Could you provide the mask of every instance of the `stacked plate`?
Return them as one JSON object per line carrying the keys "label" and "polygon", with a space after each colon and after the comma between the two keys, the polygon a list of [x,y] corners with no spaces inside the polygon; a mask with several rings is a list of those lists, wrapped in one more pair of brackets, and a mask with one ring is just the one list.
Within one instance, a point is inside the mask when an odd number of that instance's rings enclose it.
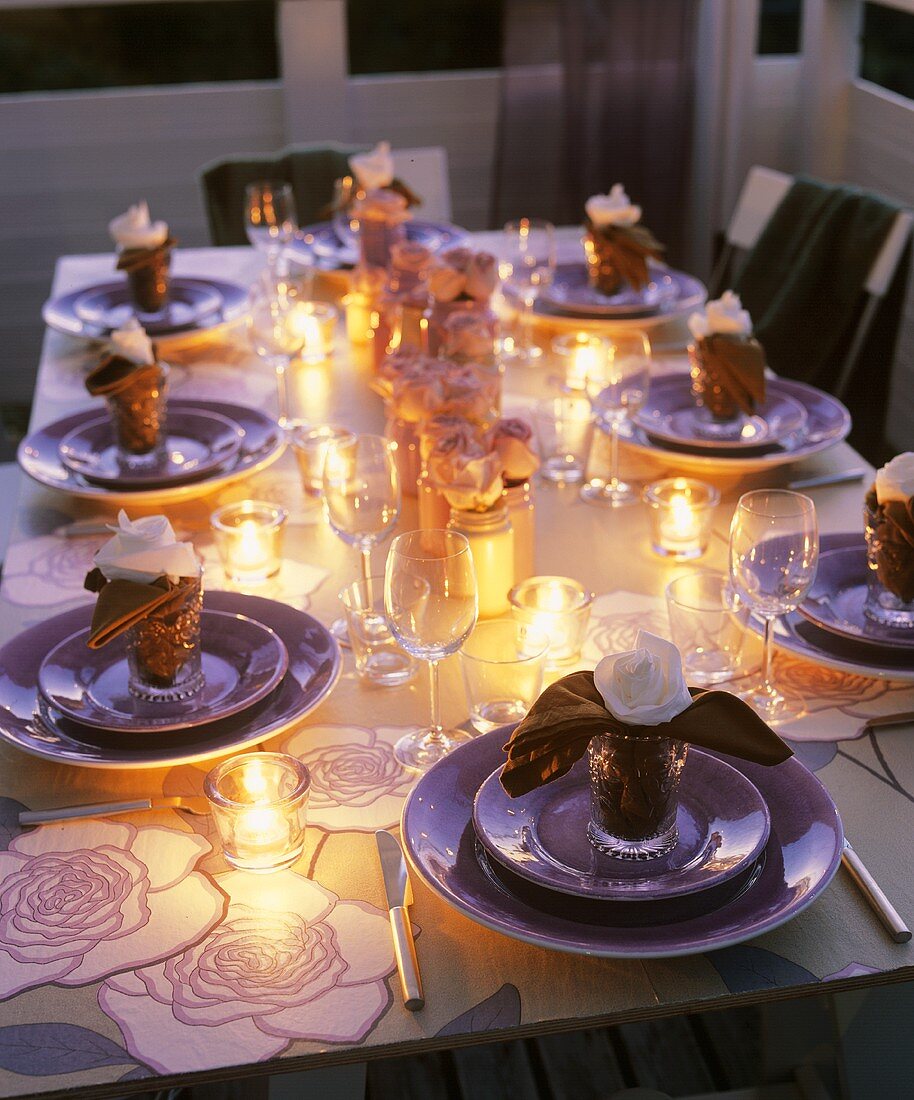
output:
{"label": "stacked plate", "polygon": [[834,397],[806,384],[782,378],[767,379],[765,401],[752,417],[745,417],[740,435],[735,439],[705,438],[702,433],[701,413],[691,393],[689,374],[677,373],[653,377],[647,401],[634,417],[632,435],[625,443],[636,451],[668,459],[682,470],[704,471],[725,468],[735,473],[755,471],[798,461],[833,446],[845,438],[850,431],[851,420],[847,409]]}
{"label": "stacked plate", "polygon": [[18,447],[18,462],[25,472],[40,483],[79,496],[149,502],[181,499],[220,486],[264,468],[280,456],[283,448],[283,434],[272,418],[255,409],[227,403],[175,400],[168,403],[166,459],[159,467],[131,471],[119,462],[111,418],[98,408],[84,409],[29,434]]}
{"label": "stacked plate", "polygon": [[[314,262],[320,267],[329,270],[354,267],[358,260],[358,243],[354,235],[346,231],[345,227],[324,221],[301,229],[287,249],[291,257],[307,264]],[[446,222],[429,220],[415,219],[406,223],[407,239],[426,246],[433,254],[466,244],[468,236],[465,230]]]}
{"label": "stacked plate", "polygon": [[281,732],[313,709],[335,684],[341,666],[338,646],[328,631],[308,615],[272,600],[226,592],[206,593],[201,626],[202,663],[206,684],[200,693],[188,701],[145,703],[127,692],[126,642],[123,636],[97,651],[86,646],[92,609],[82,607],[58,616],[24,632],[0,650],[0,737],[31,754],[62,762],[98,768],[163,766],[205,758],[238,749]]}
{"label": "stacked plate", "polygon": [[476,922],[521,940],[564,951],[615,957],[657,957],[698,953],[741,942],[783,924],[811,903],[825,888],[839,866],[844,834],[836,808],[820,782],[795,759],[767,768],[692,748],[683,773],[678,821],[680,837],[676,848],[666,856],[646,862],[629,862],[602,855],[586,840],[590,793],[586,760],[578,763],[565,777],[517,799],[509,799],[498,782],[508,730],[497,730],[460,747],[421,777],[403,809],[402,839],[415,870],[433,890]]}
{"label": "stacked plate", "polygon": [[706,288],[700,281],[683,272],[660,266],[650,267],[651,281],[642,290],[636,290],[628,286],[617,294],[605,295],[590,284],[586,264],[582,262],[558,264],[551,285],[542,291],[536,303],[537,312],[549,316],[568,316],[615,321],[643,321],[653,319],[667,320],[685,315],[701,307],[707,296]]}
{"label": "stacked plate", "polygon": [[164,310],[156,314],[137,314],[132,304],[126,279],[105,281],[50,299],[43,307],[42,315],[49,327],[70,335],[92,338],[103,338],[137,315],[150,336],[161,338],[197,330],[207,330],[243,316],[247,308],[247,289],[241,285],[219,279],[206,278],[172,277],[168,302]]}
{"label": "stacked plate", "polygon": [[[775,643],[798,656],[844,671],[886,679],[914,682],[914,630],[882,626],[868,619],[863,612],[868,576],[865,541],[862,532],[820,535],[820,554],[816,581],[798,610],[778,618],[775,630]],[[749,622],[758,633],[763,633],[763,624],[754,619]]]}

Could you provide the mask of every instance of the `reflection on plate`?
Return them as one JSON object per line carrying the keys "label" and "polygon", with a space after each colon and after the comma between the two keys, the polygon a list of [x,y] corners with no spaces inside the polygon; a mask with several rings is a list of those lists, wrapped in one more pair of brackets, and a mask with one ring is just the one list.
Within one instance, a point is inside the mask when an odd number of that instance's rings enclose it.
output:
{"label": "reflection on plate", "polygon": [[35,714],[38,673],[47,649],[89,625],[91,608],[85,606],[63,613],[25,631],[0,649],[0,738],[30,754],[61,763],[98,768],[151,768],[196,761],[242,749],[282,733],[314,709],[336,684],[341,665],[339,648],[327,629],[309,615],[276,601],[218,590],[204,594],[204,609],[243,615],[272,629],[286,647],[290,666],[277,687],[264,698],[243,712],[196,727],[168,732],[138,733],[98,730],[70,720],[50,707],[46,719]]}
{"label": "reflection on plate", "polygon": [[168,409],[166,460],[161,466],[147,469],[133,470],[121,464],[119,451],[114,441],[114,430],[111,418],[106,415],[77,427],[61,440],[59,452],[62,463],[75,473],[96,484],[122,489],[163,488],[199,478],[212,471],[222,468],[237,455],[244,440],[244,433],[236,422],[218,414],[197,409],[173,411]]}
{"label": "reflection on plate", "polygon": [[[738,895],[698,913],[690,902],[707,900],[701,895],[637,904],[638,909],[663,905],[661,922],[632,926],[579,918],[576,914],[581,899],[563,899],[563,909],[554,912],[515,892],[488,873],[477,855],[471,808],[478,788],[504,760],[503,746],[511,730],[501,728],[458,747],[418,780],[404,807],[400,831],[412,868],[436,894],[474,921],[516,939],[555,950],[607,957],[663,957],[702,953],[745,941],[784,924],[812,903],[829,884],[840,863],[844,835],[836,808],[820,781],[794,758],[769,768],[723,756],[756,786],[769,808],[772,830],[757,874]],[[628,911],[637,903],[601,902],[601,908]]]}
{"label": "reflection on plate", "polygon": [[245,616],[205,610],[201,618],[202,666],[206,682],[198,694],[187,700],[154,703],[141,701],[129,693],[125,634],[99,649],[88,648],[89,629],[81,630],[55,646],[40,665],[37,688],[47,703],[67,718],[98,729],[136,733],[187,729],[241,712],[269,694],[282,679],[289,664],[285,646],[272,630]]}
{"label": "reflection on plate", "polygon": [[536,311],[545,314],[576,315],[622,320],[662,316],[666,318],[690,312],[701,307],[707,296],[706,289],[700,281],[685,273],[672,269],[657,267],[651,267],[652,280],[644,290],[636,291],[630,288],[612,296],[605,295],[593,288],[589,282],[585,261],[578,263],[557,265],[552,285],[542,291],[536,302]]}
{"label": "reflection on plate", "polygon": [[691,747],[683,770],[677,819],[679,842],[669,854],[646,862],[620,860],[598,852],[588,840],[585,827],[590,816],[590,784],[587,761],[579,761],[567,775],[513,800],[501,786],[498,770],[484,782],[475,800],[473,818],[478,838],[490,857],[518,876],[546,889],[588,898],[619,901],[670,898],[713,888],[741,874],[757,860],[768,839],[770,822],[767,807],[755,786],[736,770],[715,757]]}
{"label": "reflection on plate", "polygon": [[820,553],[816,579],[807,597],[797,609],[805,618],[825,630],[867,645],[905,649],[914,661],[914,631],[883,625],[868,618],[864,613],[869,575],[865,541],[862,534],[854,536],[856,544],[830,549]]}
{"label": "reflection on plate", "polygon": [[[163,337],[191,331],[209,329],[243,316],[247,308],[248,290],[241,285],[216,278],[195,278],[176,276],[171,279],[169,306],[161,315],[140,315],[141,322],[150,336]],[[71,335],[89,338],[103,338],[136,314],[130,302],[126,277],[75,290],[47,301],[42,308],[43,320],[53,329]]]}
{"label": "reflection on plate", "polygon": [[64,465],[59,454],[60,445],[68,434],[99,419],[98,407],[81,410],[32,432],[19,444],[17,459],[22,470],[39,483],[78,497],[98,499],[111,504],[157,504],[193,498],[263,469],[280,457],[284,447],[283,434],[273,419],[260,411],[249,407],[220,402],[175,400],[169,402],[169,417],[196,411],[214,414],[237,424],[243,434],[240,449],[233,459],[193,481],[162,487],[136,488],[116,487],[90,482]]}

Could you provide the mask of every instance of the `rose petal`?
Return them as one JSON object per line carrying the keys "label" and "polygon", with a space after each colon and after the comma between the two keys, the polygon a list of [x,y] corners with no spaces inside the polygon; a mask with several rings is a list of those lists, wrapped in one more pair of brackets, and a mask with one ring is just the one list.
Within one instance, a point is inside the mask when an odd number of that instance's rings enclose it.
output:
{"label": "rose petal", "polygon": [[85,849],[92,850],[104,845],[130,850],[137,830],[130,824],[105,820],[94,820],[86,822],[72,822],[44,825],[29,832],[20,834],[10,843],[10,851],[32,856],[49,852],[66,853]]}
{"label": "rose petal", "polygon": [[290,871],[282,872],[267,876],[260,876],[238,871],[233,871],[215,876],[218,886],[228,894],[234,904],[243,904],[255,909],[260,909],[282,914],[289,912],[295,912],[308,924],[323,920],[338,900],[338,896],[316,882]]}
{"label": "rose petal", "polygon": [[340,981],[340,985],[350,985],[383,979],[395,969],[396,964],[394,956],[388,916],[364,902],[339,902],[325,921],[335,929],[338,949],[347,963],[348,969]]}
{"label": "rose petal", "polygon": [[161,890],[177,884],[191,872],[202,856],[212,851],[212,846],[201,836],[195,833],[185,833],[159,826],[147,826],[138,830],[131,846],[131,852],[147,866],[149,873],[150,891]]}
{"label": "rose petal", "polygon": [[357,1043],[362,1041],[393,1000],[385,983],[378,983],[337,987],[310,1004],[280,1011],[258,1021],[259,1027],[269,1034],[291,1038],[302,1038],[318,1042]]}

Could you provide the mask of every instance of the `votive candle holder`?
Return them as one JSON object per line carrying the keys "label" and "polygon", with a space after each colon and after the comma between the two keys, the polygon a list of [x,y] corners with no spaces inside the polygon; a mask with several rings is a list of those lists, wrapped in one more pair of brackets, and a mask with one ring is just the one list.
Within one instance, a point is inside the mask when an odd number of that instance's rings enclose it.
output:
{"label": "votive candle holder", "polygon": [[304,301],[297,304],[289,319],[289,325],[302,340],[299,356],[304,363],[316,363],[331,357],[334,350],[335,334],[338,317],[337,309],[328,303],[313,301]]}
{"label": "votive candle holder", "polygon": [[245,500],[238,503],[226,505],[212,514],[211,524],[216,544],[227,578],[233,582],[250,585],[264,582],[278,574],[281,564],[282,536],[288,513],[280,506],[256,500]]}
{"label": "votive candle holder", "polygon": [[678,561],[690,560],[702,556],[708,547],[715,506],[720,502],[720,493],[715,487],[695,479],[677,477],[659,480],[648,485],[643,489],[643,498],[649,507],[651,547],[659,556]]}
{"label": "votive candle holder", "polygon": [[541,576],[530,578],[514,586],[509,593],[512,615],[517,622],[535,627],[544,633],[550,642],[546,657],[546,670],[553,670],[562,668],[577,661],[580,656],[590,615],[594,595],[573,579],[555,576]]}

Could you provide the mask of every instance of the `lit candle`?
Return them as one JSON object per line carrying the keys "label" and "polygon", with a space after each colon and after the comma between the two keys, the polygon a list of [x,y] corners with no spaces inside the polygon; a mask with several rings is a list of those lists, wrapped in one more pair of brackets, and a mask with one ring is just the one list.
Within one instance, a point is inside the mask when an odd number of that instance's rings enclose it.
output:
{"label": "lit candle", "polygon": [[327,303],[308,301],[298,303],[288,318],[289,329],[301,343],[300,357],[306,362],[317,362],[326,358],[333,353],[335,328],[338,314],[335,308]]}
{"label": "lit candle", "polygon": [[353,291],[342,298],[342,304],[345,310],[346,329],[347,337],[350,343],[356,345],[365,345],[369,343],[373,334],[371,319],[372,311],[372,299],[366,294],[357,291]]}
{"label": "lit candle", "polygon": [[287,515],[284,509],[266,502],[244,501],[217,510],[210,518],[216,544],[227,577],[233,581],[251,584],[263,582],[276,574],[281,566],[281,538]]}
{"label": "lit candle", "polygon": [[239,813],[234,835],[236,853],[239,859],[267,864],[272,864],[282,859],[288,846],[290,837],[290,828],[289,823],[279,810],[266,806],[255,806]]}
{"label": "lit candle", "polygon": [[680,477],[662,480],[645,487],[644,498],[650,510],[652,548],[660,555],[678,560],[687,560],[700,556],[707,548],[713,511],[720,498],[718,489],[699,481]]}
{"label": "lit candle", "polygon": [[547,656],[547,668],[556,668],[576,661],[580,655],[593,597],[577,582],[569,578],[555,577],[534,577],[515,586],[508,595],[515,620],[535,627],[547,636],[550,644]]}
{"label": "lit candle", "polygon": [[594,386],[606,378],[609,347],[608,341],[597,335],[583,332],[558,336],[554,339],[552,345],[553,351],[565,361],[565,381],[568,389],[579,391],[587,390],[589,386]]}

